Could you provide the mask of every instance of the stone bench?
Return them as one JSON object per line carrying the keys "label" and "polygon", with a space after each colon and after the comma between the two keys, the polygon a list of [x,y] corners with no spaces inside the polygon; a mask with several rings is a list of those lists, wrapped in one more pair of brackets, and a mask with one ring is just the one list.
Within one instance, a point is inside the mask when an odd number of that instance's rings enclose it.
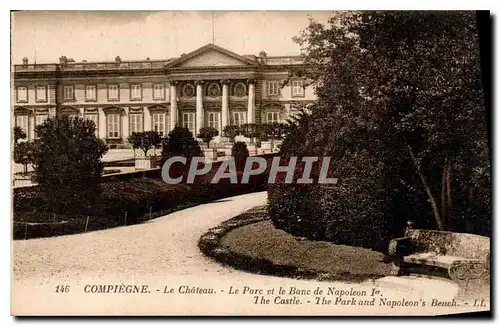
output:
{"label": "stone bench", "polygon": [[490,270],[490,238],[477,235],[444,231],[414,229],[408,228],[405,233],[405,237],[392,239],[389,245],[389,254],[399,268],[400,274],[406,274],[410,271],[414,271],[422,273],[435,272],[443,273],[451,279],[461,285],[467,286],[471,280],[489,282]]}

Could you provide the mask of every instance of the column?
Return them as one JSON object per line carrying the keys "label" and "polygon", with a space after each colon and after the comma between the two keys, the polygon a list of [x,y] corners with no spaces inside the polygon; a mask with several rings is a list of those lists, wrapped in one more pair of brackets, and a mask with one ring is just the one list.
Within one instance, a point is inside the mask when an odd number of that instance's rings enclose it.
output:
{"label": "column", "polygon": [[177,81],[171,81],[170,84],[170,130],[173,130],[178,122],[178,118],[177,99]]}
{"label": "column", "polygon": [[223,80],[221,81],[222,85],[222,102],[221,123],[221,133],[223,133],[224,127],[228,126],[229,111],[228,107],[229,103],[228,102],[229,98],[228,94],[229,80]]}
{"label": "column", "polygon": [[32,110],[29,115],[28,118],[28,129],[26,133],[26,139],[29,140],[34,140],[35,138],[35,110]]}
{"label": "column", "polygon": [[144,131],[152,131],[151,118],[150,110],[146,107],[144,107],[143,110],[143,123]]}
{"label": "column", "polygon": [[124,108],[123,114],[122,125],[123,123],[122,130],[122,139],[126,142],[129,135],[129,108]]}
{"label": "column", "polygon": [[107,122],[106,115],[103,109],[104,108],[98,108],[98,132],[99,138],[104,139],[108,138],[107,137],[106,133],[107,131]]}
{"label": "column", "polygon": [[255,114],[254,110],[255,96],[255,92],[254,88],[255,82],[254,80],[248,80],[248,88],[249,86],[248,95],[248,100],[247,119],[247,123],[254,123],[254,118]]}
{"label": "column", "polygon": [[195,138],[203,126],[203,88],[202,90],[203,85],[203,81],[199,80],[195,82],[196,86],[196,117]]}

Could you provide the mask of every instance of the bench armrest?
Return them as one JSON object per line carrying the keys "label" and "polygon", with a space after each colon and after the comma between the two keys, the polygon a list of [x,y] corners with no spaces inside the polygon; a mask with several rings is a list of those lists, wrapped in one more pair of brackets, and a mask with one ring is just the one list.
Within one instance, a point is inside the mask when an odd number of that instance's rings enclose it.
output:
{"label": "bench armrest", "polygon": [[473,260],[468,259],[461,261],[459,260],[452,263],[448,270],[451,279],[457,282],[464,282],[466,283],[471,280],[481,280],[489,283],[490,275],[490,261],[478,260],[479,259]]}
{"label": "bench armrest", "polygon": [[388,254],[393,258],[399,259],[404,256],[412,253],[412,245],[409,237],[402,237],[400,238],[395,238],[390,240]]}

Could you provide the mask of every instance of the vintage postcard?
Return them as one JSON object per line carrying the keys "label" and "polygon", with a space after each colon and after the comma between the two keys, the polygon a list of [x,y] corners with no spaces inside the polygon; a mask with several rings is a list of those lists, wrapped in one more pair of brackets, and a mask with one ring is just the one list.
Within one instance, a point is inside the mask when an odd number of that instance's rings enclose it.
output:
{"label": "vintage postcard", "polygon": [[11,13],[11,137],[12,223],[11,314],[17,316],[304,316],[426,316],[490,312],[491,169],[490,130],[489,12],[451,11],[18,11]]}

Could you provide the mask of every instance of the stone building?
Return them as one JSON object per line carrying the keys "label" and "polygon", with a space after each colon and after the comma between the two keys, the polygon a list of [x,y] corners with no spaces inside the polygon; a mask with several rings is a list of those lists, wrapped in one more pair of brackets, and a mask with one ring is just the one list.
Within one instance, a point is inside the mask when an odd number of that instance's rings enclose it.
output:
{"label": "stone building", "polygon": [[30,64],[26,58],[13,68],[12,96],[14,124],[26,131],[29,139],[35,138],[34,127],[49,117],[63,114],[83,117],[95,122],[97,135],[115,148],[127,147],[127,137],[133,132],[154,130],[165,136],[177,124],[188,127],[195,135],[203,125],[217,128],[220,135],[225,125],[240,125],[246,123],[282,122],[290,115],[311,103],[315,98],[312,86],[306,85],[306,80],[289,75],[290,67],[304,65],[299,56],[267,56],[263,50],[259,55],[240,55],[213,44],[209,44],[192,52],[173,59],[163,60],[123,61],[117,56],[113,62],[76,62],[63,56],[56,64]]}

